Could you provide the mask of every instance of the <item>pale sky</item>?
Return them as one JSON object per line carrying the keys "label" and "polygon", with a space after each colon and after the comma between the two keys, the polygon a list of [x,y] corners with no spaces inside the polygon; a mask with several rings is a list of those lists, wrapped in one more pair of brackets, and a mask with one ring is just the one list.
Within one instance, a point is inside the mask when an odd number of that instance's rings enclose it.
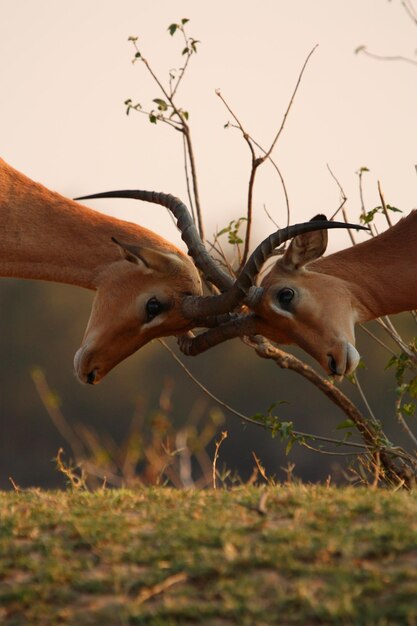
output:
{"label": "pale sky", "polygon": [[[368,210],[379,203],[375,181],[381,180],[387,201],[407,212],[416,207],[417,119],[417,65],[376,61],[353,52],[360,44],[379,54],[412,56],[417,46],[417,27],[404,13],[399,0],[298,0],[219,1],[167,0],[0,0],[0,117],[1,157],[29,176],[69,197],[117,188],[139,188],[169,192],[187,201],[179,134],[162,125],[151,126],[143,115],[126,116],[123,102],[129,97],[145,106],[160,95],[141,63],[131,64],[134,51],[127,37],[138,35],[140,49],[165,82],[170,68],[181,65],[182,40],[167,33],[168,24],[189,17],[188,34],[202,42],[179,93],[178,104],[189,112],[199,172],[201,194],[208,236],[234,217],[244,216],[250,155],[238,131],[223,129],[230,116],[214,92],[218,87],[250,134],[266,148],[276,133],[305,58],[315,44],[320,44],[309,64],[274,156],[284,175],[290,198],[293,222],[308,219],[318,211],[331,214],[339,204],[339,192],[327,169],[328,163],[347,192],[350,216],[357,218],[359,207],[357,171],[362,165],[371,169],[365,180],[365,199]],[[264,205],[279,223],[285,224],[285,204],[279,180],[271,167],[265,164],[255,191],[257,239],[273,229],[264,212]],[[122,200],[90,203],[96,209],[143,224],[176,242],[180,241],[164,209]],[[346,235],[331,233],[332,247],[348,246]]]}

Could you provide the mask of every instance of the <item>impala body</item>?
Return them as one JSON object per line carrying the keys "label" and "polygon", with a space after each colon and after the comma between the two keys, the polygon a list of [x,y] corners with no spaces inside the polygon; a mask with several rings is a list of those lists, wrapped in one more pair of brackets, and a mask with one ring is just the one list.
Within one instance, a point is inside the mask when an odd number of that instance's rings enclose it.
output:
{"label": "impala body", "polygon": [[190,320],[185,319],[181,311],[181,303],[185,296],[201,294],[201,281],[193,262],[177,248],[156,234],[140,226],[103,215],[49,190],[18,172],[0,159],[0,276],[44,280],[78,285],[96,292],[89,321],[81,346],[76,355],[74,364],[77,375],[82,382],[96,383],[118,363],[155,337],[182,333],[190,327]]}
{"label": "impala body", "polygon": [[295,343],[315,358],[328,372],[340,376],[353,371],[359,360],[355,347],[354,327],[356,323],[362,323],[382,316],[417,309],[417,211],[413,211],[382,234],[364,242],[325,257],[320,256],[325,252],[327,240],[324,231],[305,234],[294,238],[283,257],[276,263],[261,283],[263,293],[259,303],[254,308],[258,332],[279,343],[288,344]]}

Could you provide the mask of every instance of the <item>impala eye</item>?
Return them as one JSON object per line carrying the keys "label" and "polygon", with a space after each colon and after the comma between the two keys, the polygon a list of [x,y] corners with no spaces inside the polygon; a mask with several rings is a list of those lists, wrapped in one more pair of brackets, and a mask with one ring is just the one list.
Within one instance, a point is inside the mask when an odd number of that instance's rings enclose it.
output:
{"label": "impala eye", "polygon": [[278,299],[279,303],[284,309],[288,307],[292,300],[295,294],[294,290],[290,288],[282,288],[278,293]]}
{"label": "impala eye", "polygon": [[147,301],[146,306],[146,310],[147,320],[145,321],[149,322],[162,312],[163,308],[161,303],[160,303],[156,297],[152,297]]}

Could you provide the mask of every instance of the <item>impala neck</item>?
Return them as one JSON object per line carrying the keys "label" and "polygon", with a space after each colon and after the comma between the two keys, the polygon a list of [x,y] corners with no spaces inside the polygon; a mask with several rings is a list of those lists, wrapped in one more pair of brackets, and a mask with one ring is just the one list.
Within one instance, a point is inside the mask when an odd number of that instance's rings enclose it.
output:
{"label": "impala neck", "polygon": [[397,224],[380,235],[367,241],[321,259],[314,263],[314,270],[333,275],[346,281],[353,297],[353,303],[358,315],[357,321],[361,322],[383,316],[417,308],[417,211],[415,210]]}
{"label": "impala neck", "polygon": [[120,254],[115,244],[111,240],[112,235],[123,242],[138,243],[161,248],[161,240],[150,231],[133,224],[114,219],[93,211],[59,195],[32,181],[12,168],[0,159],[0,276],[35,279],[73,284],[90,289],[97,289],[100,274],[105,266],[120,260]]}

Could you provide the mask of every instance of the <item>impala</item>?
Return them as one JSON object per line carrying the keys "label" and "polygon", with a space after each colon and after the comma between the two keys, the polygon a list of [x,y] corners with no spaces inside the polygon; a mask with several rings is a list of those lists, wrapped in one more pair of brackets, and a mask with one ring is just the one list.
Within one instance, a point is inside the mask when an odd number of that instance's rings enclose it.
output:
{"label": "impala", "polygon": [[[191,218],[178,214],[182,235],[207,280],[217,283],[226,293],[216,297],[203,297],[199,274],[191,259],[174,246],[156,234],[140,226],[103,215],[49,190],[18,172],[0,159],[0,216],[2,228],[0,240],[0,276],[44,280],[71,284],[96,291],[90,317],[81,346],[74,358],[75,371],[80,381],[92,384],[99,382],[115,365],[154,338],[169,335],[179,335],[196,326],[211,327],[219,322],[218,313],[228,314],[250,289],[250,280],[244,278],[231,286],[232,281],[214,262],[199,239]],[[279,238],[285,240],[300,232],[327,227],[327,222],[297,225],[279,232]],[[168,206],[180,203],[172,195],[148,193],[147,199]]]}
{"label": "impala", "polygon": [[417,309],[417,211],[415,210],[383,233],[362,243],[322,258],[328,241],[324,231],[300,235],[294,238],[285,254],[273,267],[261,284],[263,294],[254,311],[259,320],[258,332],[280,343],[296,343],[316,359],[326,369],[338,377],[353,371],[359,360],[355,347],[354,326],[382,316]]}
{"label": "impala", "polygon": [[[310,222],[280,230],[266,238],[254,251],[235,282],[218,267],[207,253],[196,231],[185,205],[172,196],[139,190],[122,190],[85,196],[81,199],[118,197],[145,200],[167,206],[176,216],[191,255],[206,277],[223,291],[219,296],[193,299],[193,315],[208,316],[232,311],[245,304],[252,310],[252,314],[237,315],[196,337],[182,336],[180,347],[186,354],[195,355],[221,342],[236,336],[260,334],[276,342],[286,344],[296,343],[318,360],[326,371],[339,377],[352,372],[359,362],[359,355],[355,349],[354,324],[383,314],[402,310],[415,307],[417,302],[416,278],[414,274],[414,298],[407,297],[405,288],[401,298],[396,299],[387,294],[386,298],[377,290],[384,258],[398,257],[397,267],[384,271],[393,278],[403,265],[398,241],[409,226],[404,226],[393,242],[396,246],[393,255],[384,242],[384,236],[318,261],[327,246],[327,228],[365,228],[356,225],[330,222],[322,215],[318,215]],[[263,264],[275,248],[293,236],[286,252],[263,280],[260,287],[255,287],[254,282]],[[417,256],[416,220],[414,216],[414,260]]]}
{"label": "impala", "polygon": [[185,295],[197,295],[201,293],[201,282],[197,271],[191,260],[177,248],[152,232],[140,226],[103,215],[59,195],[32,181],[0,160],[0,204],[1,226],[0,249],[0,276],[46,280],[75,285],[96,291],[91,314],[81,347],[77,352],[74,363],[77,376],[83,382],[96,383],[119,362],[153,338],[182,332],[192,325],[182,314],[180,304]]}
{"label": "impala", "polygon": [[[382,316],[417,309],[417,211],[415,210],[381,235],[323,258],[328,239],[324,231],[298,235],[291,242],[283,257],[278,260],[262,281],[250,315],[240,317],[194,338],[184,337],[183,350],[189,354],[197,354],[222,341],[240,335],[261,334],[280,344],[297,344],[317,360],[328,373],[340,377],[353,372],[360,359],[355,347],[354,326]],[[258,259],[260,265],[267,255],[260,253]]]}

